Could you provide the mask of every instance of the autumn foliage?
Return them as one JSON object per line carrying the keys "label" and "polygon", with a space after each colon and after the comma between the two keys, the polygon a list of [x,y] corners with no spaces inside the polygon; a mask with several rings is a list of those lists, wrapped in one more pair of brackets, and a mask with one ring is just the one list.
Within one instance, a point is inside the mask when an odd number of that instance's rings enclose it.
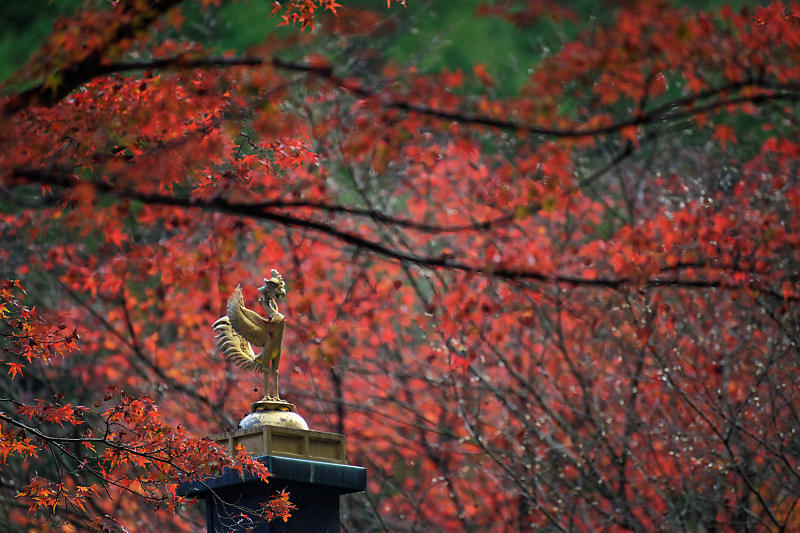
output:
{"label": "autumn foliage", "polygon": [[[800,6],[780,3],[702,13],[663,2],[625,2],[605,19],[589,23],[559,2],[483,2],[476,14],[509,22],[524,31],[543,19],[575,29],[576,35],[534,64],[512,89],[502,84],[500,66],[475,62],[471,68],[424,69],[395,62],[383,50],[405,27],[398,2],[358,8],[339,1],[280,1],[255,24],[285,24],[295,31],[238,54],[204,47],[185,37],[181,0],[120,0],[109,6],[98,2],[57,23],[46,45],[5,86],[0,133],[0,344],[7,376],[0,383],[1,513],[19,528],[190,530],[203,520],[175,494],[176,482],[231,468],[269,474],[248,456],[231,457],[201,436],[233,427],[258,395],[259,380],[216,355],[211,327],[237,283],[254,303],[255,287],[272,267],[289,282],[281,389],[315,429],[347,433],[349,461],[369,468],[369,493],[346,500],[342,520],[352,531],[794,531],[800,529],[800,202],[798,118],[800,87]],[[291,496],[277,488],[264,518],[289,517]]]}

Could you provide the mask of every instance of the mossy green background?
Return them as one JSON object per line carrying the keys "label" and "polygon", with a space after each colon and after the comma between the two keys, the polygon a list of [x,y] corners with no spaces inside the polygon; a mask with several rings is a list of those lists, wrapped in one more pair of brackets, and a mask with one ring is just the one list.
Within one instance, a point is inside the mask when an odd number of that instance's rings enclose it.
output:
{"label": "mossy green background", "polygon": [[[403,8],[396,0],[388,10],[384,0],[340,0],[343,5],[372,9],[396,17],[394,34],[372,37],[381,40],[381,48],[388,58],[400,64],[414,62],[421,71],[438,71],[444,68],[470,71],[474,63],[483,63],[498,82],[501,93],[514,92],[543,56],[558,50],[560,44],[574,37],[582,28],[610,20],[616,3],[612,1],[574,0],[566,4],[578,14],[575,23],[554,23],[545,17],[532,27],[520,29],[500,18],[476,16],[476,8],[487,0],[408,0],[408,8]],[[186,16],[185,35],[209,47],[219,50],[243,50],[262,41],[269,32],[297,30],[276,27],[280,19],[269,16],[272,9],[272,0],[235,0],[202,11],[195,3],[187,2],[183,8]],[[25,62],[47,37],[56,18],[73,12],[83,4],[84,0],[11,0],[0,3],[0,80],[6,79]],[[726,4],[721,0],[690,1],[677,2],[695,9],[713,9]],[[108,7],[108,1],[88,0],[96,5]],[[740,5],[746,2],[732,2]]]}

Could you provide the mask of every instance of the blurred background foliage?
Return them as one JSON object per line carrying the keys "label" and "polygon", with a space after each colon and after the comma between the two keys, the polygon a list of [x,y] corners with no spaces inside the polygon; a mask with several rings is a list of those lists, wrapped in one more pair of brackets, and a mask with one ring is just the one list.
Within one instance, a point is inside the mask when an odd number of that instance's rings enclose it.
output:
{"label": "blurred background foliage", "polygon": [[[540,17],[523,26],[497,16],[481,16],[481,10],[496,4],[498,0],[408,0],[408,8],[403,8],[395,1],[390,9],[395,24],[382,27],[392,29],[384,34],[367,36],[381,43],[380,49],[385,59],[401,64],[415,64],[421,72],[437,72],[445,69],[471,72],[474,64],[483,64],[496,82],[498,94],[513,94],[543,57],[558,50],[561,44],[575,37],[578,32],[611,18],[616,8],[632,3],[632,0],[565,0],[556,4],[572,11],[575,16],[569,20]],[[270,16],[274,0],[235,0],[202,9],[199,2],[187,2],[182,7],[185,18],[184,34],[206,47],[221,51],[243,51],[260,43],[270,34],[297,31],[291,28],[279,28],[280,18]],[[0,80],[7,80],[16,69],[23,65],[50,33],[54,20],[78,10],[85,0],[12,0],[0,3]],[[682,0],[674,2],[696,10],[714,9],[730,3],[737,9],[746,1],[704,0],[692,1]],[[385,16],[387,12],[385,0],[341,0],[343,6],[373,10]],[[323,31],[326,21],[323,17],[314,31]],[[108,0],[90,0],[96,5],[108,4]],[[536,3],[522,0],[517,5]]]}

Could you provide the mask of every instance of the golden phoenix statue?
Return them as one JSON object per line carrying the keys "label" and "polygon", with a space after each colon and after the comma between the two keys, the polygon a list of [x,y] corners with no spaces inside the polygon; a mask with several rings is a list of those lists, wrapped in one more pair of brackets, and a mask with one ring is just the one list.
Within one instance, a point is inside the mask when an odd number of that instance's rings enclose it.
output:
{"label": "golden phoenix statue", "polygon": [[[257,288],[260,295],[258,300],[265,310],[267,317],[245,307],[240,286],[237,286],[227,303],[227,315],[218,319],[212,326],[217,333],[217,346],[222,355],[245,369],[258,371],[264,373],[265,387],[264,399],[253,404],[254,412],[257,406],[273,409],[293,410],[294,406],[280,399],[278,384],[278,370],[286,319],[278,310],[276,300],[286,295],[286,288],[282,276],[273,268],[270,279],[264,279],[264,286]],[[261,347],[261,352],[256,356],[252,346]]]}

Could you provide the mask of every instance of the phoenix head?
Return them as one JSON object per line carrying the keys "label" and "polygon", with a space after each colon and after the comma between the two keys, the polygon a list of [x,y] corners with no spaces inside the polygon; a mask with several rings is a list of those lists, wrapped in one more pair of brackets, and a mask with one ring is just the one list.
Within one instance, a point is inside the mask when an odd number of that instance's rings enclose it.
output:
{"label": "phoenix head", "polygon": [[271,279],[264,278],[264,285],[257,289],[261,296],[259,299],[262,303],[266,304],[272,300],[276,300],[286,295],[286,287],[282,277],[277,270],[273,269],[271,271]]}

